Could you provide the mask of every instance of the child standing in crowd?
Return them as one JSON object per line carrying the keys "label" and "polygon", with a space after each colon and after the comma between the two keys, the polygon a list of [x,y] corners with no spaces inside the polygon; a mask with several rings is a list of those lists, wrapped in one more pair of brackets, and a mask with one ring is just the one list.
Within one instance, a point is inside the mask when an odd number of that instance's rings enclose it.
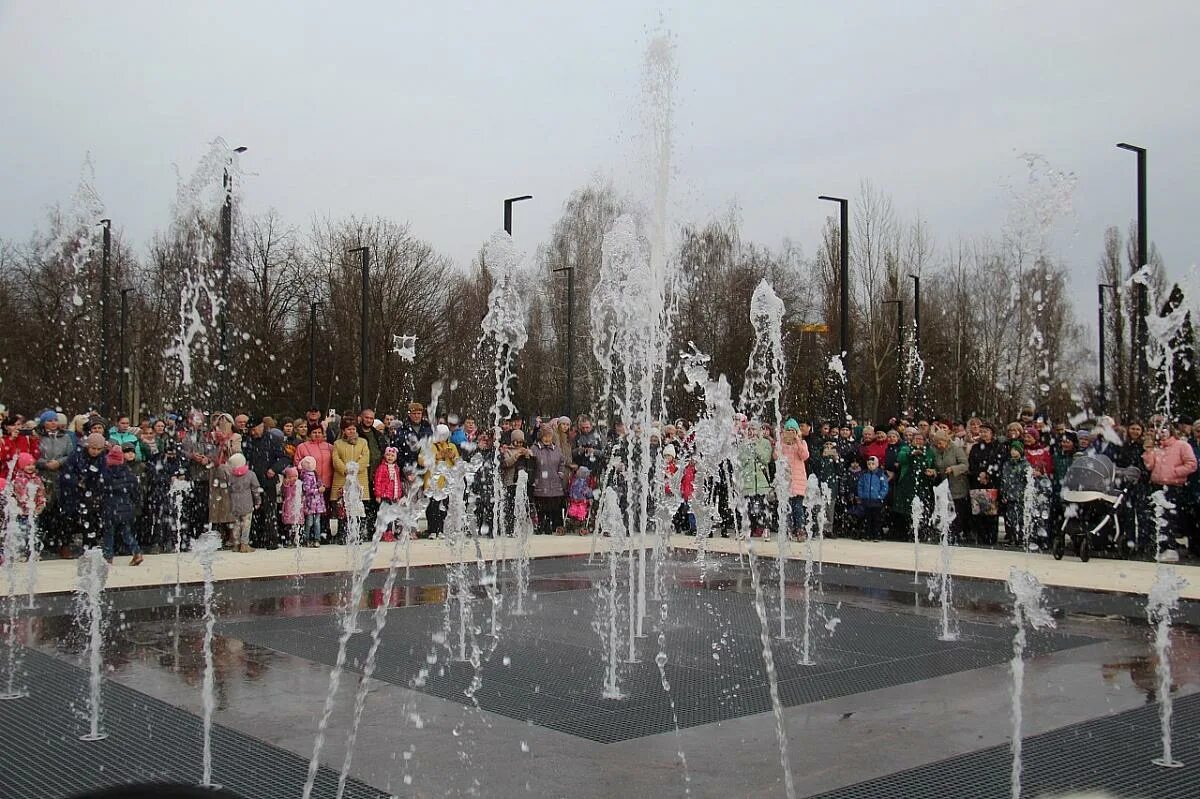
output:
{"label": "child standing in crowd", "polygon": [[1010,440],[1008,444],[1008,458],[1003,465],[1000,484],[1000,498],[1005,530],[1005,541],[1008,546],[1020,545],[1023,540],[1025,497],[1030,469],[1029,464],[1024,455],[1024,446],[1021,440]]}
{"label": "child standing in crowd", "polygon": [[281,520],[283,525],[292,531],[293,544],[298,547],[300,543],[300,530],[304,523],[303,500],[298,471],[295,466],[288,466],[283,471]]}
{"label": "child standing in crowd", "polygon": [[321,532],[321,520],[326,510],[324,496],[323,485],[316,472],[317,465],[314,457],[306,456],[300,461],[301,487],[303,499],[303,504],[306,546],[319,548]]}
{"label": "child standing in crowd", "polygon": [[125,545],[132,554],[130,566],[139,566],[144,560],[133,532],[133,525],[140,502],[140,488],[137,479],[126,463],[121,447],[114,445],[109,448],[106,458],[107,471],[103,479],[103,516],[104,520],[103,555],[107,563],[112,564],[114,556],[114,541],[119,532]]}
{"label": "child standing in crowd", "polygon": [[[398,460],[398,448],[389,445],[384,451],[383,460],[376,469],[373,482],[375,500],[381,503],[381,515],[388,519],[393,518],[395,505],[402,499],[404,491],[402,470]],[[385,542],[393,542],[395,538],[391,524],[380,539]]]}
{"label": "child standing in crowd", "polygon": [[808,445],[800,435],[800,424],[794,419],[789,418],[785,424],[779,451],[788,463],[789,489],[788,487],[789,503],[790,531],[793,538],[799,539],[805,527],[806,519],[805,499],[808,478],[806,464],[810,455]]}
{"label": "child standing in crowd", "polygon": [[232,538],[235,551],[245,554],[255,551],[249,544],[251,524],[254,512],[261,504],[263,492],[256,475],[250,468],[244,455],[239,451],[230,456],[228,463],[230,469],[229,488],[231,507],[234,521]]}
{"label": "child standing in crowd", "polygon": [[567,517],[569,526],[572,531],[582,535],[587,534],[587,525],[593,493],[590,483],[590,470],[586,467],[579,467],[572,478],[568,493]]}
{"label": "child standing in crowd", "polygon": [[696,517],[690,510],[690,502],[694,493],[695,466],[689,459],[680,472],[678,453],[674,444],[668,444],[663,449],[665,477],[665,492],[669,497],[675,493],[674,485],[678,482],[680,503],[673,517],[673,527],[677,532],[694,534],[696,530]]}
{"label": "child standing in crowd", "polygon": [[863,510],[863,537],[871,541],[880,540],[882,533],[883,507],[889,490],[889,482],[886,472],[881,469],[878,457],[873,455],[867,458],[867,469],[858,476],[856,493],[858,501]]}
{"label": "child standing in crowd", "polygon": [[364,537],[363,523],[366,517],[366,513],[362,490],[359,478],[359,464],[354,461],[348,461],[345,467],[346,482],[343,489],[343,495],[340,508],[347,523],[347,543],[353,544],[362,541]]}
{"label": "child standing in crowd", "polygon": [[[34,456],[26,452],[21,452],[17,457],[15,468],[11,481],[11,492],[17,508],[17,519],[26,541],[24,554],[29,555],[38,545],[38,540],[30,540],[30,535],[34,530],[34,521],[46,508],[46,493],[42,479],[38,473]],[[0,564],[4,561],[0,554]]]}

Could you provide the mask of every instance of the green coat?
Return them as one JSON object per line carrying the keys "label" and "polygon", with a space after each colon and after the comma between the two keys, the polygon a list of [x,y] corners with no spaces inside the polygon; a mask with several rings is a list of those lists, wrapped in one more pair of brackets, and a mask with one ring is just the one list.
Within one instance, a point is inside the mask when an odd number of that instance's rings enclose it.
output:
{"label": "green coat", "polygon": [[925,476],[922,472],[928,468],[936,469],[932,447],[927,447],[918,456],[909,445],[905,444],[900,449],[898,459],[900,469],[897,485],[894,512],[902,514],[910,514],[914,498],[920,497],[927,512],[931,511],[932,489],[935,481]]}
{"label": "green coat", "polygon": [[743,496],[758,496],[768,494],[772,489],[768,469],[772,455],[770,442],[764,438],[744,440],[739,447],[739,472]]}

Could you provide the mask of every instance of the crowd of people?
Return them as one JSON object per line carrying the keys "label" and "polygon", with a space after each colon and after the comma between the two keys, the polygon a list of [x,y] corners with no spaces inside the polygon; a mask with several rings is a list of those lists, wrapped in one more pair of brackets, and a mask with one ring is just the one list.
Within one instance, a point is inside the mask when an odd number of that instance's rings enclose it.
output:
{"label": "crowd of people", "polygon": [[821,507],[823,534],[877,540],[936,540],[934,488],[945,483],[954,508],[951,536],[955,543],[1045,550],[1068,512],[1059,489],[1072,460],[1084,453],[1103,454],[1128,475],[1127,500],[1119,511],[1125,552],[1176,557],[1180,538],[1196,553],[1200,537],[1193,534],[1200,516],[1200,426],[1153,417],[1149,426],[1102,417],[1088,430],[1048,423],[1029,406],[1002,429],[987,420],[894,419],[883,425],[788,420],[779,426],[736,416],[737,455],[700,471],[693,424],[681,419],[628,433],[619,421],[603,430],[587,416],[503,420],[497,432],[471,416],[428,419],[421,403],[410,402],[404,415],[309,410],[299,419],[202,411],[110,421],[93,412],[69,418],[53,408],[26,417],[1,410],[0,479],[4,482],[5,512],[42,556],[77,557],[84,547],[99,544],[110,564],[120,547],[138,566],[145,553],[184,549],[208,529],[220,530],[226,546],[238,552],[344,541],[369,529],[387,506],[411,506],[406,529],[389,521],[383,540],[401,535],[442,537],[453,493],[470,498],[476,531],[499,523],[501,533],[514,534],[517,485],[523,472],[531,505],[528,521],[537,534],[588,534],[596,531],[596,498],[613,488],[627,520],[644,512],[654,525],[656,503],[671,497],[671,525],[680,533],[696,533],[698,508],[709,508],[713,534],[802,537],[812,531],[811,510]]}

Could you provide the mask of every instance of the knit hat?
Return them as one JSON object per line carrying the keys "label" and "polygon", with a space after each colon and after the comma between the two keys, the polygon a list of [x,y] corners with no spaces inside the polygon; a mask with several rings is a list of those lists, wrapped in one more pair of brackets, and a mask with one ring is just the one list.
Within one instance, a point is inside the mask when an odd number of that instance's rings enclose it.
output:
{"label": "knit hat", "polygon": [[231,469],[237,469],[241,467],[246,466],[247,462],[245,457],[241,452],[236,452],[228,458],[228,463]]}
{"label": "knit hat", "polygon": [[1036,441],[1040,441],[1040,433],[1034,426],[1029,426],[1024,429],[1024,435],[1032,437]]}
{"label": "knit hat", "polygon": [[35,460],[33,456],[26,452],[22,452],[17,457],[16,468],[22,471],[35,464]]}
{"label": "knit hat", "polygon": [[398,449],[393,446],[389,446],[384,449],[384,455],[392,454],[398,457]]}
{"label": "knit hat", "polygon": [[440,442],[444,442],[448,440],[450,435],[449,427],[445,424],[438,424],[435,429],[434,440]]}
{"label": "knit hat", "polygon": [[61,428],[64,428],[66,426],[68,421],[66,416],[62,413],[56,413],[56,420]]}
{"label": "knit hat", "polygon": [[90,433],[85,440],[85,447],[90,448],[105,449],[107,446],[104,436],[98,433]]}
{"label": "knit hat", "polygon": [[298,474],[296,467],[292,466],[287,466],[283,471],[283,475],[287,478],[296,478]]}
{"label": "knit hat", "polygon": [[662,448],[662,456],[665,458],[673,458],[677,457],[677,453],[675,447],[669,444]]}
{"label": "knit hat", "polygon": [[543,423],[538,430],[538,439],[546,435],[550,435],[552,436],[556,433],[554,427],[549,424]]}
{"label": "knit hat", "polygon": [[561,416],[555,421],[559,424],[565,423],[569,425],[571,424],[571,419],[567,416]]}
{"label": "knit hat", "polygon": [[586,467],[580,466],[576,471],[576,476],[577,478],[586,480],[590,475],[590,470]]}
{"label": "knit hat", "polygon": [[38,423],[43,424],[53,421],[57,422],[58,418],[58,414],[52,410],[46,410],[39,415],[38,419]]}
{"label": "knit hat", "polygon": [[1009,450],[1015,450],[1022,454],[1024,453],[1024,447],[1023,442],[1015,439],[1009,442]]}
{"label": "knit hat", "polygon": [[784,426],[785,430],[799,431],[800,427],[798,421],[793,418],[789,418],[786,422]]}
{"label": "knit hat", "polygon": [[124,456],[120,447],[114,445],[107,450],[106,462],[109,467],[121,465],[124,461]]}
{"label": "knit hat", "polygon": [[315,471],[317,464],[315,458],[312,456],[305,456],[300,462],[300,468],[306,471]]}

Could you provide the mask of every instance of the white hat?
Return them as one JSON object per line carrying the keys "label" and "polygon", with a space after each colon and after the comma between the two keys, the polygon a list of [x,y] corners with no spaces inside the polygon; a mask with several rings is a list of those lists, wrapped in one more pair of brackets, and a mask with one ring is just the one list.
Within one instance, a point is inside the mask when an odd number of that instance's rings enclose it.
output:
{"label": "white hat", "polygon": [[450,433],[449,427],[445,424],[438,424],[435,430],[435,440],[441,442],[447,441],[449,439]]}
{"label": "white hat", "polygon": [[670,457],[671,458],[675,458],[677,455],[675,447],[669,444],[662,448],[662,454],[664,458]]}
{"label": "white hat", "polygon": [[242,453],[238,452],[231,455],[228,461],[230,467],[235,469],[240,468],[246,465],[246,458]]}

